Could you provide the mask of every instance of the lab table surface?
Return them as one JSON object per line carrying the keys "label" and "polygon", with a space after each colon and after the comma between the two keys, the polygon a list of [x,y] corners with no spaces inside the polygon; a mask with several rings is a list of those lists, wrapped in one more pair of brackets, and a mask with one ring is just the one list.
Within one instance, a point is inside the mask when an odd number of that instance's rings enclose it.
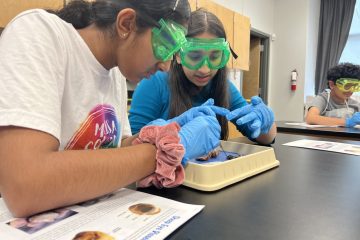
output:
{"label": "lab table surface", "polygon": [[303,126],[286,124],[287,123],[293,123],[290,121],[276,121],[276,124],[278,132],[283,133],[301,134],[306,135],[311,135],[327,137],[343,138],[345,139],[360,140],[360,129],[358,128],[333,127],[307,127]]}
{"label": "lab table surface", "polygon": [[204,209],[170,235],[167,239],[220,239],[225,240],[230,239],[283,240],[310,240],[329,239],[333,240],[360,239],[360,157],[358,156],[316,150],[283,146],[282,143],[303,139],[332,141],[356,144],[360,145],[360,142],[341,139],[325,138],[279,133],[273,146],[275,151],[276,157],[280,162],[280,166],[250,178],[214,192],[204,192],[182,186],[176,188],[166,189],[147,188],[137,190],[187,203],[205,205]]}

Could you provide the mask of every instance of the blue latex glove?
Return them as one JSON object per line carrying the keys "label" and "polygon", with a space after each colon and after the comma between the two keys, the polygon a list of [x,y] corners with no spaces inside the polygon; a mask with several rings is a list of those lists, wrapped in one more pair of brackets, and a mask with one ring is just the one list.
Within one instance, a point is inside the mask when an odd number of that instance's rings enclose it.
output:
{"label": "blue latex glove", "polygon": [[221,107],[215,106],[214,105],[214,100],[211,98],[204,103],[200,106],[191,108],[185,112],[178,116],[172,119],[168,120],[168,121],[172,122],[176,121],[180,126],[182,126],[186,124],[190,121],[199,116],[211,116],[216,117],[216,114],[223,116],[227,116],[226,115],[231,112],[227,109]]}
{"label": "blue latex glove", "polygon": [[346,119],[345,127],[353,127],[357,125],[360,125],[360,112],[357,112],[353,114],[352,117],[350,117]]}
{"label": "blue latex glove", "polygon": [[185,125],[186,124],[190,121],[199,116],[211,116],[216,117],[216,114],[223,116],[227,116],[226,115],[231,112],[227,109],[221,107],[215,106],[214,105],[214,100],[211,98],[204,103],[200,106],[191,108],[186,111],[180,115],[174,118],[167,120],[161,119],[157,119],[150,122],[145,126],[149,126],[152,125],[159,126],[163,126],[170,123],[175,121],[181,126]]}
{"label": "blue latex glove", "polygon": [[166,120],[162,119],[158,118],[160,119],[156,119],[152,121],[145,125],[148,126],[163,126],[168,124],[170,123]]}
{"label": "blue latex glove", "polygon": [[274,121],[274,115],[271,109],[265,105],[260,97],[255,96],[251,98],[251,103],[248,105],[241,108],[235,110],[226,115],[228,120],[232,120],[237,118],[236,123],[239,127],[239,128],[243,130],[245,135],[253,139],[257,138],[261,134],[268,133]]}
{"label": "blue latex glove", "polygon": [[220,138],[221,128],[216,118],[212,116],[199,116],[194,119],[183,126],[179,132],[180,139],[180,143],[185,147],[185,153],[181,164],[185,165],[189,159],[191,159],[202,156],[207,154],[215,148],[220,144]]}

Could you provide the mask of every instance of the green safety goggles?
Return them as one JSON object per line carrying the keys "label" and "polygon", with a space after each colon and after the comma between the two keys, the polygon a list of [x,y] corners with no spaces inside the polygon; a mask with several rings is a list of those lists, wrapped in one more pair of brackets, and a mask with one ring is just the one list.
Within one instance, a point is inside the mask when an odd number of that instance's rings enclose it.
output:
{"label": "green safety goggles", "polygon": [[166,61],[170,60],[175,53],[178,52],[182,45],[187,41],[185,36],[187,32],[185,28],[179,24],[172,21],[167,21],[160,19],[159,23],[158,21],[159,26],[152,29],[152,46],[154,55],[158,60],[162,61]]}
{"label": "green safety goggles", "polygon": [[359,79],[345,78],[341,78],[336,80],[336,85],[341,91],[346,92],[359,92],[360,90],[360,81]]}
{"label": "green safety goggles", "polygon": [[197,70],[201,68],[205,63],[211,69],[215,70],[225,67],[230,57],[230,50],[229,43],[223,38],[208,39],[198,38],[187,38],[187,42],[182,46],[180,52],[181,64],[188,68],[192,70]]}

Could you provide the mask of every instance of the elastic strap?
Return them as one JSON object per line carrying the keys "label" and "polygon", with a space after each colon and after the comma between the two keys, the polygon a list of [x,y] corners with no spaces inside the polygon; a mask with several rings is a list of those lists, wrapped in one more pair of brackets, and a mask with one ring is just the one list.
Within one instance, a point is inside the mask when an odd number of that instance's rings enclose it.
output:
{"label": "elastic strap", "polygon": [[157,149],[156,156],[156,168],[154,173],[137,182],[137,187],[147,187],[153,185],[158,188],[166,187],[168,188],[177,186],[183,183],[185,176],[185,172],[183,167],[181,164],[185,151],[184,146],[180,142],[180,138],[178,133],[180,130],[180,126],[175,122],[162,126],[147,126],[142,128],[138,137],[131,143],[134,145],[144,143],[149,143],[155,145]]}
{"label": "elastic strap", "polygon": [[179,1],[180,0],[176,0],[175,7],[174,5],[173,11],[175,11],[178,5]]}
{"label": "elastic strap", "polygon": [[232,46],[229,46],[231,53],[234,59],[237,59],[238,57],[238,56],[235,52],[231,47]]}

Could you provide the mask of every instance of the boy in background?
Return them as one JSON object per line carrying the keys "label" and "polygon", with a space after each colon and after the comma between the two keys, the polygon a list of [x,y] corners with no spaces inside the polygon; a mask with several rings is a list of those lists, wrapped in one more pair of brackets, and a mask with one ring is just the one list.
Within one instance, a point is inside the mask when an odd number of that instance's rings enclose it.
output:
{"label": "boy in background", "polygon": [[329,89],[327,89],[317,96],[310,105],[309,110],[305,119],[307,124],[330,125],[337,125],[347,127],[353,127],[360,124],[360,103],[351,97],[354,92],[360,92],[360,65],[356,65],[349,63],[343,63],[329,69],[327,75]]}

